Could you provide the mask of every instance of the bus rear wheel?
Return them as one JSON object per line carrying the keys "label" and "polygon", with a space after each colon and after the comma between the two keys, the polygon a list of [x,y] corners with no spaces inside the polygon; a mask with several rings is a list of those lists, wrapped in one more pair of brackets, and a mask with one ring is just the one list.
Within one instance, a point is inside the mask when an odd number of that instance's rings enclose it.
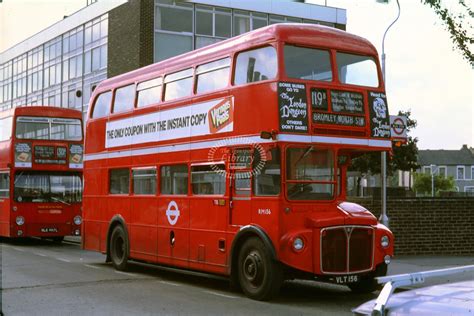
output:
{"label": "bus rear wheel", "polygon": [[113,265],[117,270],[124,271],[128,268],[128,240],[126,236],[125,232],[122,226],[118,224],[113,230],[111,235],[109,248],[111,260]]}
{"label": "bus rear wheel", "polygon": [[283,280],[283,272],[280,264],[272,259],[269,250],[265,246],[263,242],[258,238],[252,237],[245,242],[240,250],[238,258],[238,277],[240,285],[243,291],[249,298],[263,301],[270,300],[278,294]]}

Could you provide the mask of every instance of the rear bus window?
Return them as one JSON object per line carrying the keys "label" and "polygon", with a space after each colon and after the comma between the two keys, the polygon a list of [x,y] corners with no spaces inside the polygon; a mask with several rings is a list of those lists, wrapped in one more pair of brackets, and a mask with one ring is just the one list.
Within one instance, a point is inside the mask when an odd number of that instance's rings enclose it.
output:
{"label": "rear bus window", "polygon": [[112,194],[128,194],[129,192],[129,170],[127,169],[113,169],[115,170],[110,170],[109,179],[109,193]]}
{"label": "rear bus window", "polygon": [[145,169],[136,169],[132,170],[133,193],[139,195],[156,195],[156,168],[147,168]]}
{"label": "rear bus window", "polygon": [[184,97],[186,96],[190,96],[192,92],[193,77],[193,70],[194,69],[190,68],[185,70],[168,75],[165,78],[165,95],[164,100],[166,101]]}
{"label": "rear bus window", "polygon": [[239,53],[237,57],[234,84],[237,85],[271,79],[275,78],[277,71],[277,55],[274,47],[270,46]]}
{"label": "rear bus window", "polygon": [[162,83],[162,77],[154,79],[139,83],[137,88],[138,96],[137,107],[142,107],[150,105],[159,103],[161,101]]}
{"label": "rear bus window", "polygon": [[330,55],[328,51],[310,48],[298,47],[289,45],[285,45],[284,50],[284,60],[286,73],[288,77],[293,78],[308,80],[331,81],[333,76],[331,68]]}
{"label": "rear bus window", "polygon": [[226,58],[219,60],[198,66],[196,71],[197,77],[197,93],[203,93],[224,88],[228,85],[229,76],[230,68],[230,58]]}
{"label": "rear bus window", "polygon": [[93,109],[92,119],[93,118],[97,118],[104,117],[108,115],[110,110],[111,96],[111,91],[100,94],[97,98]]}
{"label": "rear bus window", "polygon": [[193,194],[198,195],[223,195],[225,192],[225,168],[223,164],[219,164],[215,165],[191,166],[191,176],[192,188]]}
{"label": "rear bus window", "polygon": [[161,194],[178,195],[184,195],[188,193],[188,165],[181,165],[161,166],[161,184],[160,186],[161,190]]}
{"label": "rear bus window", "polygon": [[117,89],[115,93],[115,94],[113,110],[113,113],[124,112],[122,111],[132,110],[134,107],[135,91],[135,85],[133,84]]}

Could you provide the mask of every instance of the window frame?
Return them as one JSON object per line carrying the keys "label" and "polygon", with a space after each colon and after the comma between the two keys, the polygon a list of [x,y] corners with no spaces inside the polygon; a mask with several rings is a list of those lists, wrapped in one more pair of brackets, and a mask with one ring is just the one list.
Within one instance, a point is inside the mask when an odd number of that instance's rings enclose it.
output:
{"label": "window frame", "polygon": [[[456,168],[456,180],[467,180],[466,175],[466,170],[464,169],[466,169],[464,165],[457,165]],[[458,172],[461,168],[463,171],[463,178],[459,178],[459,174]]]}
{"label": "window frame", "polygon": [[[336,82],[339,78],[336,79],[335,71],[337,70],[336,60],[333,56],[333,52],[331,48],[318,47],[314,46],[305,46],[298,43],[282,42],[281,48],[278,55],[282,56],[280,64],[283,68],[283,72],[286,79],[291,80],[299,80],[310,81],[316,84],[328,84]],[[286,54],[285,53],[285,46],[290,46],[300,48],[317,50],[323,52],[327,52],[328,54],[330,66],[331,78],[330,80],[300,79],[302,78],[289,77],[287,69],[285,59]]]}
{"label": "window frame", "polygon": [[[315,150],[324,150],[330,152],[332,155],[332,169],[333,173],[332,176],[332,180],[297,180],[288,178],[288,150],[298,148],[308,148],[308,144],[289,144],[282,148],[283,153],[283,157],[282,166],[284,163],[284,169],[282,169],[283,175],[283,184],[281,189],[284,190],[284,195],[286,200],[290,202],[303,203],[326,203],[334,201],[338,198],[337,191],[338,182],[337,169],[337,151],[330,147],[318,146],[313,145]],[[298,183],[298,182],[303,183],[305,182],[315,184],[332,185],[332,197],[329,199],[290,199],[288,195],[288,190],[289,184]]]}
{"label": "window frame", "polygon": [[[125,113],[132,111],[136,108],[137,98],[137,86],[134,82],[129,84],[118,87],[113,90],[113,96],[111,104],[110,112],[111,116],[112,114]],[[115,109],[117,97],[117,92],[122,89],[126,89],[131,87],[135,88],[134,89],[133,96],[133,103],[131,108],[129,108],[115,112]]]}
{"label": "window frame", "polygon": [[[90,115],[89,119],[98,119],[105,118],[111,115],[111,108],[114,101],[114,94],[112,90],[107,90],[99,93],[95,96],[93,104]],[[103,95],[107,94],[108,92],[110,95],[110,100],[108,106],[108,113],[102,116],[94,117],[94,115],[99,98]]]}
{"label": "window frame", "polygon": [[[188,163],[184,162],[178,163],[166,164],[165,164],[158,166],[157,170],[158,174],[158,181],[157,194],[161,196],[175,196],[182,197],[189,196],[190,192],[190,167]],[[162,172],[162,168],[165,167],[172,167],[175,166],[186,166],[187,170],[187,174],[186,187],[187,192],[178,194],[172,193],[163,193],[162,191],[164,186],[162,184],[163,179]]]}
{"label": "window frame", "polygon": [[[144,167],[134,167],[130,168],[130,172],[131,176],[130,180],[131,184],[131,190],[130,194],[136,196],[156,196],[159,191],[158,184],[158,176],[157,167],[155,166],[148,166]],[[150,170],[154,170],[155,172],[153,179],[154,179],[155,183],[155,192],[151,193],[136,193],[135,190],[135,182],[134,171],[147,171]],[[151,175],[150,178],[152,178]]]}
{"label": "window frame", "polygon": [[[248,48],[244,50],[234,52],[232,56],[232,60],[231,79],[230,83],[232,87],[237,87],[242,86],[262,83],[274,81],[278,80],[280,76],[280,64],[281,62],[279,56],[281,55],[279,51],[278,43],[274,41],[270,41],[254,47]],[[238,58],[240,54],[259,49],[266,47],[270,47],[275,50],[276,64],[276,72],[274,77],[263,80],[243,83],[235,83],[237,68],[237,64]]]}
{"label": "window frame", "polygon": [[[333,49],[331,49],[332,53],[333,77],[333,82],[335,79],[338,84],[347,86],[352,87],[361,87],[365,89],[377,89],[382,87],[383,78],[380,70],[379,61],[377,56],[367,55],[362,54],[359,52],[355,52],[344,50]],[[372,59],[374,63],[376,71],[377,80],[378,82],[377,86],[372,86],[355,84],[351,83],[342,83],[339,72],[338,54],[355,55],[353,56],[367,57]]]}
{"label": "window frame", "polygon": [[[153,78],[141,81],[136,84],[136,95],[135,108],[143,108],[151,106],[158,104],[161,104],[163,101],[164,83],[163,77],[161,74],[160,76]],[[150,90],[155,88],[160,86],[160,90],[158,102],[139,106],[140,95],[140,92]]]}
{"label": "window frame", "polygon": [[[222,90],[227,89],[230,87],[232,76],[232,58],[229,56],[224,56],[224,57],[200,64],[195,67],[194,75],[193,92],[195,94],[204,94]],[[199,77],[201,75],[208,74],[217,71],[222,70],[228,68],[229,73],[228,73],[226,85],[223,87],[217,89],[200,92],[198,91]],[[221,61],[225,61],[223,60],[228,59],[228,61],[225,65],[213,67],[199,72],[199,67],[200,67]]]}
{"label": "window frame", "polygon": [[[180,70],[175,71],[168,73],[163,76],[162,102],[168,102],[182,99],[191,97],[194,95],[195,75],[195,67],[187,67],[187,68]],[[167,87],[169,84],[174,83],[185,80],[190,78],[192,80],[190,90],[188,95],[180,96],[170,99],[166,99]],[[184,73],[189,70],[190,75],[184,75],[173,77],[174,76],[180,73]],[[168,79],[169,77],[173,78]]]}
{"label": "window frame", "polygon": [[[112,168],[108,169],[108,188],[107,195],[118,196],[127,196],[131,195],[131,169],[126,167],[126,168],[120,167],[122,168]],[[112,177],[112,173],[113,171],[117,171],[119,170],[127,170],[128,178],[128,189],[127,193],[121,193],[123,192],[117,193],[112,193],[111,191],[112,187],[111,183]]]}
{"label": "window frame", "polygon": [[[193,174],[193,167],[204,167],[208,166],[210,167],[214,165],[221,165],[223,170],[227,173],[228,172],[227,167],[227,165],[225,161],[217,161],[213,162],[209,162],[193,163],[189,165],[189,170],[188,168],[189,174],[188,182],[189,184],[190,190],[188,191],[191,196],[202,197],[215,197],[217,196],[222,197],[226,196],[226,195],[228,191],[228,186],[227,177],[223,176],[224,181],[223,182],[224,188],[224,192],[222,193],[212,194],[208,194],[194,193],[193,182],[193,178],[192,180]],[[217,174],[218,173],[214,171],[214,173],[216,173]]]}
{"label": "window frame", "polygon": [[[0,200],[3,199],[8,199],[10,198],[11,180],[10,171],[0,171],[0,177],[6,175],[6,179],[7,187],[6,189],[2,189],[0,186]],[[5,196],[1,193],[6,192]]]}

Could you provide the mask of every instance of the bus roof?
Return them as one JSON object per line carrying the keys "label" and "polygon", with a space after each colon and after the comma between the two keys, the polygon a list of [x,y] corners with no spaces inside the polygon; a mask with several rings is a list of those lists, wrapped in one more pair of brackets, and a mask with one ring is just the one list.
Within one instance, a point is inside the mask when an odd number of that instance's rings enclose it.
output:
{"label": "bus roof", "polygon": [[318,25],[295,23],[282,23],[268,26],[198,49],[176,56],[154,64],[105,80],[99,84],[94,94],[104,91],[136,81],[150,79],[156,77],[157,73],[178,71],[205,62],[214,60],[216,58],[223,57],[233,52],[243,50],[269,42],[276,41],[282,41],[306,46],[337,49],[343,51],[354,52],[367,55],[378,55],[375,47],[367,40],[363,38],[335,28]]}
{"label": "bus roof", "polygon": [[17,107],[4,111],[0,112],[0,118],[12,116],[19,116],[21,115],[28,116],[57,117],[82,119],[82,114],[80,111],[72,109],[56,107],[57,106],[40,106],[37,105],[33,106],[29,106]]}

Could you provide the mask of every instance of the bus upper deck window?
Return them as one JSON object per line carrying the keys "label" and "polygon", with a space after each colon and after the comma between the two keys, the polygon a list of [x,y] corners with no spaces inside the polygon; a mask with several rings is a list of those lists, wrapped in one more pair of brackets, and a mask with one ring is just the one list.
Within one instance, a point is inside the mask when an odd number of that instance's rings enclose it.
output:
{"label": "bus upper deck window", "polygon": [[238,54],[237,58],[234,82],[235,85],[261,81],[275,78],[277,73],[277,56],[275,48],[271,46],[264,47],[244,52]]}
{"label": "bus upper deck window", "polygon": [[157,78],[150,80],[139,83],[137,87],[138,93],[137,107],[142,107],[150,105],[159,103],[161,100],[162,82],[162,78]]}
{"label": "bus upper deck window", "polygon": [[110,110],[111,96],[111,91],[100,94],[97,98],[93,109],[92,119],[93,118],[97,118],[104,117],[108,115]]}
{"label": "bus upper deck window", "polygon": [[333,76],[332,75],[330,56],[329,52],[324,50],[285,45],[284,52],[284,60],[286,73],[288,77],[293,78],[309,80],[332,81]]}
{"label": "bus upper deck window", "polygon": [[230,58],[226,58],[204,64],[197,67],[197,87],[196,89],[197,93],[203,93],[220,89],[225,88],[228,84],[230,68]]}
{"label": "bus upper deck window", "polygon": [[363,56],[345,53],[337,52],[337,63],[339,79],[341,83],[364,86],[373,87],[379,87],[377,68],[376,64],[373,58],[368,56]]}
{"label": "bus upper deck window", "polygon": [[113,113],[123,112],[124,111],[131,110],[134,108],[135,92],[135,85],[133,84],[117,89],[115,92],[114,104],[113,109]]}
{"label": "bus upper deck window", "polygon": [[189,96],[192,94],[193,74],[193,70],[194,69],[190,68],[185,70],[174,73],[166,76],[165,79],[165,93],[164,100],[166,101],[176,99],[187,96]]}

